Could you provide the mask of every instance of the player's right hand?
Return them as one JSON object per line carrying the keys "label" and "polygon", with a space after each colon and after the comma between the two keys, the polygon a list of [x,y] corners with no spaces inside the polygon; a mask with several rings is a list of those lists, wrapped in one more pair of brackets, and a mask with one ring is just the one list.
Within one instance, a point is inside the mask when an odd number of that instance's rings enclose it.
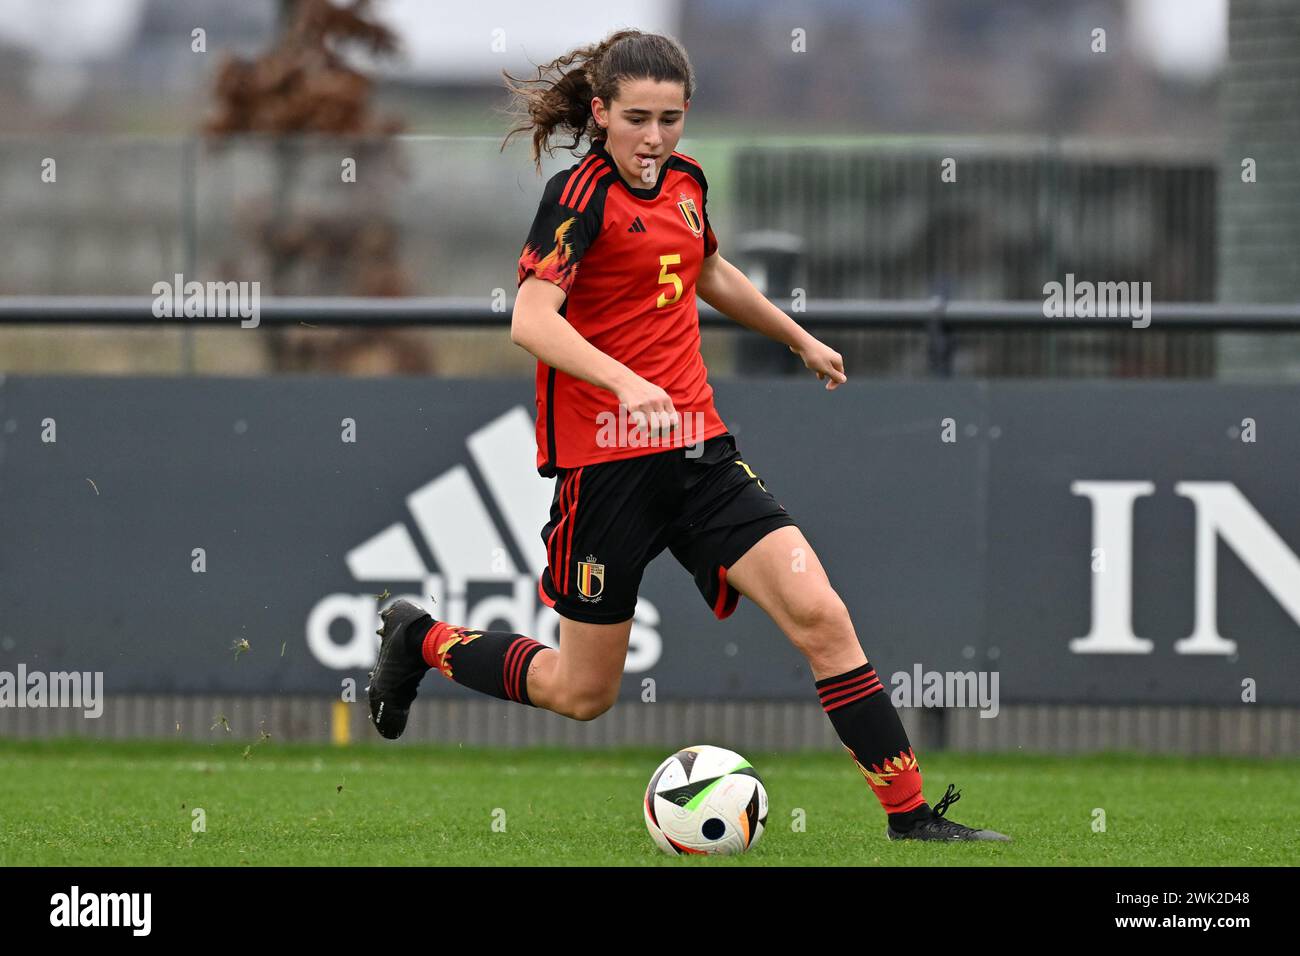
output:
{"label": "player's right hand", "polygon": [[638,441],[641,435],[651,439],[667,439],[680,424],[680,418],[667,392],[657,385],[637,376],[617,393],[620,405],[626,408],[629,435],[634,428],[638,430]]}

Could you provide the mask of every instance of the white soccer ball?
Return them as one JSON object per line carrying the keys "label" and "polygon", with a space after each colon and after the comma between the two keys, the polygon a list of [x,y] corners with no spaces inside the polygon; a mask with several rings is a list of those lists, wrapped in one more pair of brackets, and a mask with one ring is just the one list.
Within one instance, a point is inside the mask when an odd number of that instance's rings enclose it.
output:
{"label": "white soccer ball", "polygon": [[661,763],[650,779],[643,803],[646,825],[656,844],[667,854],[738,854],[755,845],[763,833],[768,813],[768,800],[764,786],[751,764],[736,752],[702,744],[680,750]]}

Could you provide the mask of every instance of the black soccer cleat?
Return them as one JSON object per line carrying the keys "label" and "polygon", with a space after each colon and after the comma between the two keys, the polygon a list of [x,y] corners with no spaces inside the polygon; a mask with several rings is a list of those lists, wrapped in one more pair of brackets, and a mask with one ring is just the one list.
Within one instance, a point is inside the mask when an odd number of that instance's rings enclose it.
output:
{"label": "black soccer cleat", "polygon": [[907,831],[897,831],[891,826],[887,827],[887,835],[890,840],[904,840],[908,839],[946,841],[960,841],[971,840],[1011,842],[1011,838],[999,832],[985,829],[975,829],[946,819],[944,815],[948,807],[960,798],[960,791],[955,792],[955,786],[950,783],[945,794],[934,807],[931,816],[915,823]]}
{"label": "black soccer cleat", "polygon": [[376,633],[382,638],[376,664],[369,674],[368,694],[371,720],[381,735],[388,739],[396,739],[403,733],[419,683],[429,668],[421,656],[413,656],[408,647],[408,628],[427,613],[411,602],[399,600],[381,613],[382,628]]}

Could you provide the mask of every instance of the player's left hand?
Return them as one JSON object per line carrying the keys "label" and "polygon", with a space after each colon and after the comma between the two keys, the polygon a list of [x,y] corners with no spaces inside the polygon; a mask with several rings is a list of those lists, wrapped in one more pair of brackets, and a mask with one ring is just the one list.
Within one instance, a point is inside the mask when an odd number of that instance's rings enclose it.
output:
{"label": "player's left hand", "polygon": [[847,380],[844,369],[842,356],[833,349],[816,339],[811,339],[803,348],[790,346],[790,350],[800,358],[807,368],[815,372],[819,380],[826,380],[826,389],[831,391]]}

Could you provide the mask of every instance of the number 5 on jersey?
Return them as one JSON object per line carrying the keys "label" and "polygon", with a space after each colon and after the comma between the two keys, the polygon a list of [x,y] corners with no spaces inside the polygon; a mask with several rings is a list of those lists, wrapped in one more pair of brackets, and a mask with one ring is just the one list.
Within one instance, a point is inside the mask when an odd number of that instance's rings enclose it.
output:
{"label": "number 5 on jersey", "polygon": [[658,280],[659,284],[672,284],[675,291],[670,299],[666,293],[660,293],[657,299],[657,307],[661,308],[678,301],[681,297],[683,290],[682,282],[679,276],[668,271],[668,267],[672,265],[678,265],[682,262],[680,254],[666,254],[659,257],[661,268]]}

